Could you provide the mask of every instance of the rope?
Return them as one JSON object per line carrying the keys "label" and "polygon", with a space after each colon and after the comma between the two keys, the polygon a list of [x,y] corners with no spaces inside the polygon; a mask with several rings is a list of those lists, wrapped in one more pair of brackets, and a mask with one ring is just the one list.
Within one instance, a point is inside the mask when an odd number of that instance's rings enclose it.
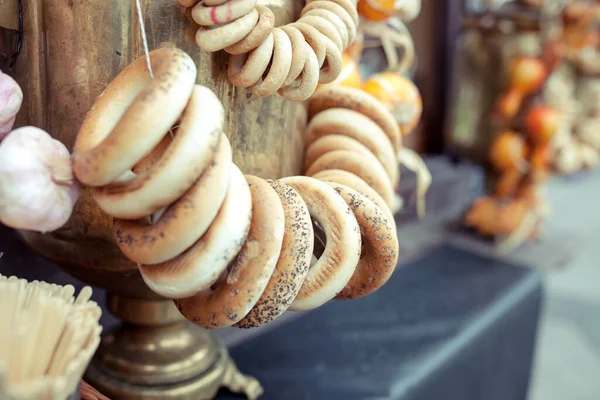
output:
{"label": "rope", "polygon": [[136,5],[137,11],[140,27],[140,31],[142,38],[146,60],[147,65],[149,73],[152,79],[154,79],[154,76],[151,64],[151,60],[150,58],[147,39],[145,30],[145,26],[141,7],[140,0],[136,0]]}

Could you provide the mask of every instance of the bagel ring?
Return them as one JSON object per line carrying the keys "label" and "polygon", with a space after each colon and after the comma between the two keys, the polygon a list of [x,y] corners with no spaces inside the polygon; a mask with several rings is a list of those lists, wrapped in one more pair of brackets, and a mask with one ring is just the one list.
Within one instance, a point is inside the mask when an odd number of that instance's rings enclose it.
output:
{"label": "bagel ring", "polygon": [[350,207],[360,226],[362,238],[362,246],[361,257],[355,272],[346,286],[335,298],[344,300],[360,298],[372,293],[386,283],[394,271],[398,260],[399,246],[394,224],[389,221],[382,210],[376,204],[360,193],[346,186],[335,183],[329,183]]}
{"label": "bagel ring", "polygon": [[[322,0],[306,3],[298,20],[281,27],[275,28],[274,14],[267,7],[257,4],[257,0],[180,0],[179,4],[186,7],[193,22],[198,26],[195,39],[197,44],[202,50],[212,52],[223,50],[231,55],[228,71],[228,78],[233,85],[240,88],[249,88],[255,96],[266,97],[277,93],[290,101],[305,101],[314,93],[317,87],[314,82],[325,84],[336,81],[342,70],[342,54],[353,42],[357,36],[358,16],[356,3],[352,0]],[[290,55],[289,41],[293,47]],[[284,40],[283,33],[289,38]],[[274,34],[277,28],[280,33]]]}
{"label": "bagel ring", "polygon": [[315,264],[311,266],[304,282],[289,310],[302,311],[316,308],[332,299],[346,286],[354,272],[359,261],[361,245],[360,228],[349,207],[346,203],[328,184],[309,177],[296,176],[281,179],[280,181],[289,185],[297,191],[307,205],[311,217],[321,225],[326,235],[327,241],[324,252]]}
{"label": "bagel ring", "polygon": [[150,289],[162,296],[174,299],[180,299],[192,296],[210,288],[217,280],[241,249],[245,242],[251,225],[252,207],[252,201],[249,186],[239,168],[232,164],[229,188],[224,202],[216,217],[207,231],[197,242],[176,258],[160,264],[138,266],[144,281]]}
{"label": "bagel ring", "polygon": [[300,195],[290,186],[280,181],[268,181],[279,196],[282,203],[285,215],[285,232],[280,257],[268,283],[260,298],[249,313],[239,322],[235,326],[239,328],[253,328],[269,323],[285,312],[290,306],[300,290],[308,272],[313,252],[313,240],[314,234],[312,222],[307,206]]}
{"label": "bagel ring", "polygon": [[251,310],[261,297],[280,258],[285,231],[285,218],[282,203],[277,193],[265,180],[252,176],[245,176],[251,192],[252,202],[252,218],[249,233],[246,241],[227,272],[215,283],[211,291],[205,291],[194,296],[174,301],[176,306],[187,319],[204,328],[211,329],[217,329],[231,326],[243,319]]}
{"label": "bagel ring", "polygon": [[125,256],[136,263],[152,265],[168,261],[184,251],[196,242],[207,230],[219,211],[227,193],[231,171],[232,161],[232,155],[229,141],[226,136],[222,135],[214,160],[206,169],[192,187],[176,202],[169,207],[155,224],[146,224],[138,220],[128,220],[116,219],[113,228],[114,234],[118,245]]}

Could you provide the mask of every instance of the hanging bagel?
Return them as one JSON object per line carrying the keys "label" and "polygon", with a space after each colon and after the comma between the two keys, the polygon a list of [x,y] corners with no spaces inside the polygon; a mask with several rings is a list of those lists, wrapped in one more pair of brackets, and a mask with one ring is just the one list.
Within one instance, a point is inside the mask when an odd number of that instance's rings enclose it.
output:
{"label": "hanging bagel", "polygon": [[[114,233],[117,244],[125,256],[137,264],[145,283],[157,294],[174,299],[179,311],[190,321],[209,330],[229,327],[252,328],[271,322],[287,310],[305,311],[318,307],[333,299],[354,299],[372,293],[388,280],[398,260],[398,247],[393,216],[388,205],[393,194],[391,167],[398,166],[381,162],[381,155],[373,153],[373,145],[345,124],[337,124],[336,135],[320,134],[307,154],[314,177],[300,176],[267,181],[255,176],[245,176],[233,162],[229,140],[223,132],[224,120],[223,107],[213,92],[195,83],[195,66],[190,57],[179,49],[162,48],[149,53],[154,79],[150,78],[146,60],[140,58],[124,70],[106,89],[87,116],[77,137],[73,159],[75,175],[89,186],[95,199],[103,210],[115,218]],[[330,108],[314,115],[313,122],[323,115],[356,113],[350,121],[362,120],[370,133],[377,132],[378,148],[394,151],[383,121],[394,120],[383,107],[369,107]],[[322,254],[315,254],[316,236],[323,238]],[[321,93],[317,101],[330,103]],[[343,138],[339,146],[335,146],[335,138]]]}
{"label": "hanging bagel", "polygon": [[247,88],[256,96],[267,97],[277,93],[290,101],[305,101],[313,94],[319,83],[329,83],[338,78],[342,69],[342,53],[355,41],[359,20],[355,0],[308,0],[298,21],[281,27],[275,27],[274,13],[267,7],[257,4],[257,0],[221,0],[205,1],[179,0],[180,5],[191,10],[191,18],[199,27],[194,38],[197,44],[203,51],[214,52],[223,50],[231,55],[228,67],[228,78],[235,87]]}

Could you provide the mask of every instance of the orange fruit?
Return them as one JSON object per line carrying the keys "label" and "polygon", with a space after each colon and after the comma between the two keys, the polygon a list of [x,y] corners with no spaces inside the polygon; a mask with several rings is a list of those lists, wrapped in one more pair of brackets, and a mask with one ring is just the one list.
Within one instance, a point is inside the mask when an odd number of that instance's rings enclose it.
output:
{"label": "orange fruit", "polygon": [[375,21],[383,21],[391,17],[396,13],[398,9],[396,6],[396,0],[359,0],[357,6],[358,11],[359,15],[363,17],[368,20]]}
{"label": "orange fruit", "polygon": [[529,210],[528,203],[524,200],[518,199],[510,202],[499,209],[496,234],[509,235],[515,231],[523,221]]}
{"label": "orange fruit", "polygon": [[522,104],[523,98],[522,94],[517,90],[513,88],[509,91],[501,96],[498,101],[496,106],[498,112],[504,119],[509,120],[513,119],[518,113],[520,109]]}
{"label": "orange fruit", "polygon": [[372,76],[364,82],[362,89],[376,98],[386,106],[394,115],[399,124],[401,131],[405,136],[411,133],[418,124],[421,118],[423,110],[422,99],[419,91],[415,84],[409,79],[399,74],[391,72],[383,72]]}
{"label": "orange fruit", "polygon": [[538,105],[531,108],[527,113],[525,121],[526,132],[532,142],[538,145],[545,145],[550,142],[560,127],[561,117],[559,112],[553,108],[546,105]]}
{"label": "orange fruit", "polygon": [[535,57],[523,56],[517,58],[512,64],[509,76],[510,76],[509,80],[512,88],[517,90],[522,94],[527,95],[537,91],[541,88],[547,76],[547,71],[546,67],[542,61]]}
{"label": "orange fruit", "polygon": [[494,141],[490,150],[490,162],[498,171],[507,171],[520,170],[522,166],[526,163],[525,159],[527,154],[527,147],[523,138],[514,131],[506,131],[499,134]]}
{"label": "orange fruit", "polygon": [[503,199],[508,197],[512,197],[516,192],[518,188],[523,175],[520,171],[516,170],[508,170],[510,171],[505,171],[500,175],[495,183],[494,190],[494,196],[499,199]]}
{"label": "orange fruit", "polygon": [[480,234],[484,236],[494,236],[496,232],[497,216],[499,211],[497,201],[490,197],[481,197],[477,198],[465,216],[464,222],[466,226],[473,228]]}

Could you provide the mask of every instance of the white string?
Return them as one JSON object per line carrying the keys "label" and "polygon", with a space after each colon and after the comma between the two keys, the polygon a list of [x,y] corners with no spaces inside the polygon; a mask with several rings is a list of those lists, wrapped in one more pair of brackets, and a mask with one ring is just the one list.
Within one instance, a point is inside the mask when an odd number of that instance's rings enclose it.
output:
{"label": "white string", "polygon": [[141,7],[140,0],[136,0],[136,5],[138,16],[142,38],[146,59],[147,65],[151,78],[154,79],[154,76],[152,68],[151,63],[148,47],[147,36],[146,38],[145,27]]}

